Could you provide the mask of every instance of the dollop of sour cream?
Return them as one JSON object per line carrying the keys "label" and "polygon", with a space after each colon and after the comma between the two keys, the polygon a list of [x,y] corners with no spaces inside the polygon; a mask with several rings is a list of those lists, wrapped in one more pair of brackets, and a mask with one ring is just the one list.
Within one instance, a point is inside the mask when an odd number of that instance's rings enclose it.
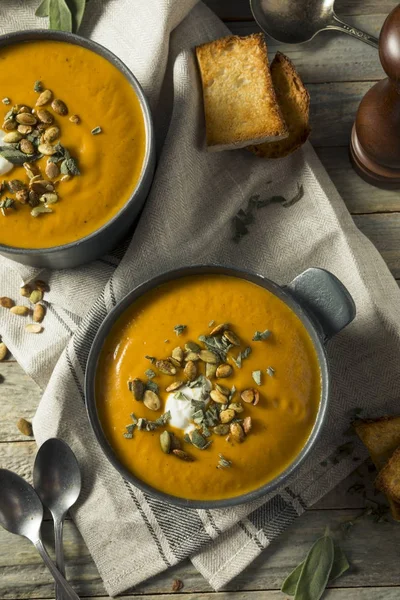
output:
{"label": "dollop of sour cream", "polygon": [[207,406],[210,399],[209,393],[212,388],[211,382],[205,378],[203,386],[195,387],[184,386],[177,391],[180,392],[188,399],[179,399],[175,396],[178,392],[173,392],[168,395],[165,406],[165,412],[169,411],[171,415],[169,420],[169,424],[187,433],[195,428],[192,419],[195,409],[190,401],[191,400],[202,401]]}
{"label": "dollop of sour cream", "polygon": [[[4,175],[13,169],[13,164],[4,158],[0,156],[0,175]],[[0,130],[0,146],[2,146],[9,145],[2,140],[4,140],[4,136],[6,135],[4,131]]]}

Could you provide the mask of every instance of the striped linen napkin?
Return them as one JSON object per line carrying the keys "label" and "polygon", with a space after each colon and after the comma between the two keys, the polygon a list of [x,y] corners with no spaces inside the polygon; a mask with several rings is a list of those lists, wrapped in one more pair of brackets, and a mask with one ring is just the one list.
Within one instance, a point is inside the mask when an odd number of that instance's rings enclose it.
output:
{"label": "striped linen napkin", "polygon": [[[194,0],[91,0],[82,31],[117,54],[138,77],[150,101],[155,118],[158,152],[158,164],[152,189],[138,225],[131,239],[111,254],[80,269],[42,273],[0,258],[1,295],[15,296],[20,285],[39,275],[49,280],[51,291],[46,297],[48,308],[44,332],[32,340],[9,312],[1,312],[0,334],[21,365],[45,390],[33,424],[38,445],[54,435],[70,443],[82,467],[84,488],[72,515],[94,559],[110,596],[121,592],[189,557],[215,590],[222,587],[271,544],[304,511],[349,474],[366,455],[356,441],[354,451],[333,462],[326,459],[346,440],[350,409],[361,405],[370,416],[395,409],[400,390],[400,294],[395,281],[372,245],[358,230],[309,144],[295,154],[281,161],[264,161],[243,150],[209,155],[204,149],[204,129],[201,90],[192,47],[228,33],[224,26],[208,8]],[[86,416],[83,389],[84,371],[91,342],[103,318],[127,292],[139,283],[167,269],[193,263],[221,263],[249,269],[284,284],[310,265],[329,269],[343,281],[355,299],[358,315],[354,322],[327,345],[332,375],[332,394],[327,422],[319,443],[293,479],[284,488],[252,504],[216,511],[175,508],[143,493],[122,479],[105,459],[93,435]],[[232,218],[252,195],[294,197],[299,183],[305,187],[303,199],[289,207],[274,203],[259,211],[248,235],[237,245],[232,240]],[[21,0],[0,1],[0,32],[39,27],[44,23],[32,16],[32,4]]]}

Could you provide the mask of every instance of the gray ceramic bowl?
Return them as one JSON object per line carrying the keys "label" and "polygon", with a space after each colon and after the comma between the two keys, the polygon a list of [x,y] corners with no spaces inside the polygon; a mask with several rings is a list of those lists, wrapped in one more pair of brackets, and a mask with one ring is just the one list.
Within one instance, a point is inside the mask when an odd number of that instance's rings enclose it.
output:
{"label": "gray ceramic bowl", "polygon": [[63,41],[86,48],[98,54],[106,59],[125,75],[139,99],[142,109],[144,118],[146,135],[146,145],[144,161],[141,176],[129,199],[123,207],[114,217],[98,230],[83,238],[71,243],[50,248],[38,249],[21,249],[0,244],[0,254],[18,262],[35,267],[44,267],[53,269],[70,268],[89,262],[105,254],[115,247],[122,237],[127,234],[143,205],[149,191],[153,176],[155,164],[155,149],[153,123],[149,106],[142,89],[136,78],[118,57],[101,45],[90,40],[70,33],[44,30],[33,30],[8,34],[0,36],[0,48],[16,43],[37,40],[46,40]]}
{"label": "gray ceramic bowl", "polygon": [[[127,295],[110,313],[101,326],[92,345],[87,366],[85,382],[85,391],[88,416],[96,437],[106,457],[124,478],[144,491],[170,503],[183,507],[210,509],[227,507],[251,501],[269,493],[277,487],[282,485],[286,479],[294,473],[309,454],[321,431],[328,405],[330,381],[325,348],[325,342],[341,330],[354,319],[356,311],[354,303],[348,291],[336,277],[323,269],[311,268],[299,275],[287,287],[282,287],[260,275],[227,267],[217,266],[192,266],[165,273],[142,284]],[[322,385],[320,406],[314,426],[308,439],[301,451],[292,463],[277,477],[263,486],[243,495],[224,500],[198,501],[175,497],[161,492],[144,483],[136,477],[120,463],[104,433],[97,412],[95,392],[95,378],[99,356],[105,340],[115,322],[132,303],[148,291],[166,282],[190,275],[201,275],[204,274],[218,274],[229,275],[250,281],[268,290],[282,300],[299,317],[312,339],[319,361]]]}

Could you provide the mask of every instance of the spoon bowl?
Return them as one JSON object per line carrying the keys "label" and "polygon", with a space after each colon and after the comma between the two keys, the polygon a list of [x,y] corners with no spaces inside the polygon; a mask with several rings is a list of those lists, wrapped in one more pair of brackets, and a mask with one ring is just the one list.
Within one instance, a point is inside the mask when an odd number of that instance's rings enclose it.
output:
{"label": "spoon bowl", "polygon": [[253,15],[261,29],[276,41],[289,44],[300,44],[310,40],[322,30],[339,30],[365,42],[378,49],[378,40],[359,29],[346,24],[337,17],[334,10],[334,0],[250,0],[250,4]]}
{"label": "spoon bowl", "polygon": [[23,536],[34,542],[40,538],[40,528],[43,517],[43,506],[33,488],[23,479],[16,474],[5,469],[0,469],[0,522],[3,527],[11,533]]}

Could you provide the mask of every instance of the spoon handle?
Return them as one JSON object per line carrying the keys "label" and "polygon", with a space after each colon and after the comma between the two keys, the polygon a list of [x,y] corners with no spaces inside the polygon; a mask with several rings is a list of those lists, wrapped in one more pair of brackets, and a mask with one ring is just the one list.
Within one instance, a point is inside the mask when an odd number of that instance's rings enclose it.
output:
{"label": "spoon handle", "polygon": [[42,542],[39,538],[34,544],[42,558],[44,562],[50,571],[57,584],[59,585],[62,591],[65,600],[79,600],[79,598],[72,588],[58,570],[56,566],[49,556]]}
{"label": "spoon handle", "polygon": [[326,29],[333,29],[341,31],[366,43],[375,48],[379,48],[379,44],[378,39],[355,27],[351,26],[346,23],[342,22],[334,13],[333,17],[332,22]]}
{"label": "spoon handle", "polygon": [[[56,566],[60,573],[65,577],[65,566],[63,546],[62,542],[63,536],[63,520],[54,518],[54,526],[55,548]],[[55,600],[64,600],[63,594],[58,583],[56,583],[55,596]]]}

